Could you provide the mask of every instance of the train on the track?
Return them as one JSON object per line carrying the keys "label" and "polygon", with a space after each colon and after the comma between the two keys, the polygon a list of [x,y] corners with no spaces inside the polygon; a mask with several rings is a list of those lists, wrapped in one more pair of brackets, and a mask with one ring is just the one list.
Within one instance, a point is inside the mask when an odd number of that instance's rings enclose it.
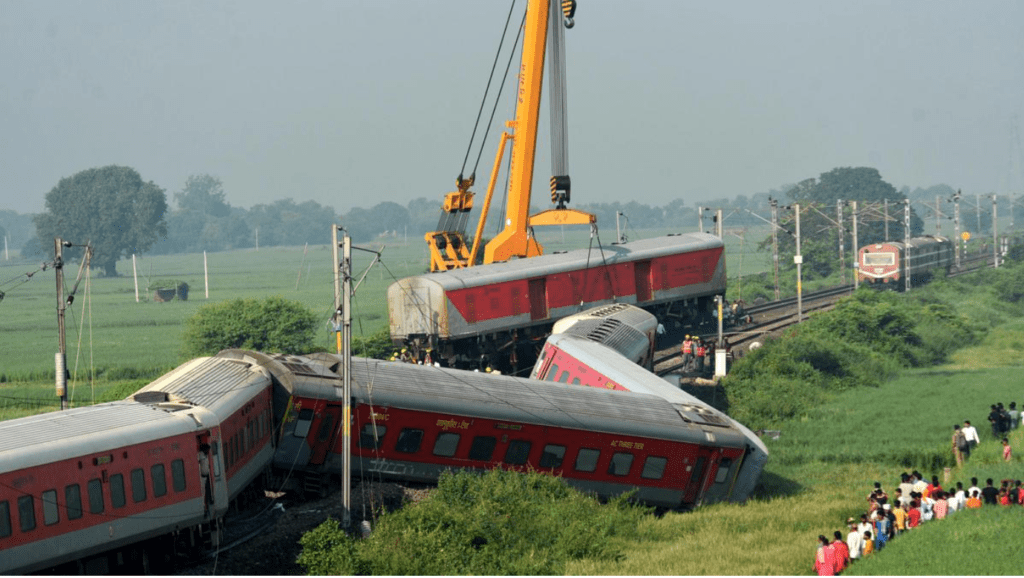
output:
{"label": "train on the track", "polygon": [[[701,408],[703,419],[720,421],[741,432],[746,440],[745,454],[730,496],[731,500],[742,501],[752,492],[767,461],[767,448],[759,437],[743,425],[642,367],[646,354],[638,354],[628,358],[635,363],[626,363],[616,354],[646,350],[653,354],[654,347],[649,335],[621,331],[617,323],[606,322],[606,327],[587,328],[581,323],[573,324],[563,332],[552,334],[547,340],[530,376],[534,379],[592,388],[627,391],[658,396],[677,407],[682,415],[686,416],[690,408]],[[579,319],[602,316],[609,320],[631,318],[638,327],[648,326],[656,321],[651,314],[630,306],[624,306],[615,311],[590,311],[579,315]],[[641,319],[648,316],[646,323]]]}
{"label": "train on the track", "polygon": [[[164,561],[220,543],[228,505],[250,487],[287,487],[305,492],[324,490],[331,476],[339,476],[343,451],[342,358],[331,354],[296,356],[227,349],[216,356],[192,360],[121,401],[0,422],[0,574],[56,570],[62,573],[145,572],[153,555]],[[355,357],[352,362],[351,454],[353,475],[432,483],[444,470],[502,468],[551,472],[576,487],[606,497],[637,489],[637,500],[664,508],[684,508],[715,501],[745,499],[760,473],[758,441],[743,427],[695,399],[681,403],[656,395],[585,388],[502,375]],[[608,349],[606,362],[641,368]]]}
{"label": "train on the track", "polygon": [[890,288],[901,290],[905,288],[909,259],[909,272],[911,283],[927,282],[936,271],[948,274],[955,262],[955,244],[948,237],[924,236],[911,239],[906,243],[894,241],[865,245],[860,248],[858,255],[858,283],[884,288]]}
{"label": "train on the track", "polygon": [[55,568],[59,573],[146,573],[152,555],[171,556],[218,544],[229,502],[266,470],[272,460],[272,375],[252,361],[216,357],[197,359],[183,365],[125,400],[0,422],[0,574],[26,573]]}
{"label": "train on the track", "polygon": [[633,304],[656,313],[660,319],[675,319],[688,325],[712,322],[715,296],[724,296],[727,288],[724,244],[720,238],[706,233],[684,233],[590,249],[585,249],[410,277],[393,283],[387,292],[391,338],[397,346],[410,348],[421,358],[426,349],[432,350],[431,358],[452,367],[484,369],[485,365],[508,372],[532,366],[537,351],[556,320],[596,306],[617,303]]}

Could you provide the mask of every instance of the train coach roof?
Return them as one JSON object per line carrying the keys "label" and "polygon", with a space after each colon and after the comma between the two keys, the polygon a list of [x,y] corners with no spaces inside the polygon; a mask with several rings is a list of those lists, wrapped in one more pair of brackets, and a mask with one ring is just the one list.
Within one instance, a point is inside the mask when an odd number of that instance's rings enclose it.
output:
{"label": "train coach roof", "polygon": [[[612,245],[548,254],[538,257],[514,260],[482,266],[464,268],[418,276],[410,278],[435,283],[447,289],[480,286],[509,280],[542,276],[563,271],[581,269],[626,261],[635,261],[676,254],[684,250],[688,251],[721,248],[725,245],[718,237],[705,233],[685,233],[635,241],[619,245]],[[396,284],[406,282],[400,279]]]}
{"label": "train coach roof", "polygon": [[0,472],[7,472],[117,448],[198,430],[205,413],[201,409],[190,412],[177,412],[153,405],[137,403],[125,400],[42,414],[0,422]]}
{"label": "train coach roof", "polygon": [[253,398],[258,392],[258,388],[270,388],[270,373],[254,359],[235,359],[218,356],[198,358],[184,364],[154,381],[134,394],[133,398],[141,402],[161,401],[155,394],[167,394],[167,402],[180,402],[207,408],[223,419]]}
{"label": "train coach roof", "polygon": [[[550,426],[707,444],[708,438],[701,427],[684,422],[673,406],[658,396],[573,386],[516,377],[353,357],[352,366],[353,396],[383,407],[410,408],[446,414]],[[306,386],[297,380],[296,395],[320,398],[337,395],[320,385]],[[742,438],[737,431],[734,439],[729,439],[728,430],[715,428],[714,434],[719,444],[742,446]],[[334,366],[341,360],[337,355],[317,354],[314,360]]]}

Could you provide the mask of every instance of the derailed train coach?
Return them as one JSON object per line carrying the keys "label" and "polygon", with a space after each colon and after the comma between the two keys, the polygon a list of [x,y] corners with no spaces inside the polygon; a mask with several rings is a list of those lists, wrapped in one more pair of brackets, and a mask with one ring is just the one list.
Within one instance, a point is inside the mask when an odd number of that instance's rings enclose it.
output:
{"label": "derailed train coach", "polygon": [[[360,358],[352,360],[352,416],[351,465],[354,475],[433,483],[445,470],[530,469],[560,476],[572,486],[607,498],[637,489],[636,500],[659,507],[682,508],[739,497],[737,487],[753,487],[743,476],[748,443],[743,431],[699,402],[683,407],[658,396],[565,386],[509,376]],[[338,426],[343,412],[340,391],[343,372],[339,355],[319,354],[306,357],[271,356],[266,367],[285,367],[294,373],[287,379],[290,396],[275,460],[276,470],[306,488],[315,488],[328,477],[340,473],[344,444]]]}
{"label": "derailed train coach", "polygon": [[442,360],[451,367],[479,367],[486,364],[505,371],[531,365],[538,349],[554,321],[595,306],[616,303],[630,303],[655,312],[661,320],[673,318],[690,325],[709,320],[714,310],[714,296],[726,294],[725,246],[720,238],[706,233],[685,233],[619,244],[410,277],[393,283],[387,290],[390,332],[396,346],[410,347],[417,353],[429,348],[435,361]]}

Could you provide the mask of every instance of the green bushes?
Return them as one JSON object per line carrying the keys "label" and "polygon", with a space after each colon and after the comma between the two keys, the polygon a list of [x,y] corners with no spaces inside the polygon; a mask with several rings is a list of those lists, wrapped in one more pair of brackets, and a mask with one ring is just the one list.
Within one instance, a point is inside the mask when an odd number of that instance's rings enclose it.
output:
{"label": "green bushes", "polygon": [[900,294],[863,289],[828,312],[817,314],[791,331],[784,339],[768,340],[765,345],[738,362],[723,383],[729,399],[730,415],[753,428],[767,427],[788,419],[799,417],[828,400],[836,393],[856,387],[875,387],[895,375],[901,368],[927,366],[946,359],[951,351],[977,341],[977,334],[970,322],[940,300],[931,299],[927,302]]}
{"label": "green bushes", "polygon": [[311,575],[367,574],[382,575],[563,575],[567,561],[581,559],[615,559],[622,556],[620,538],[635,538],[639,522],[650,511],[620,498],[605,505],[568,487],[561,479],[537,473],[523,474],[497,469],[481,474],[463,472],[443,475],[435,492],[419,503],[379,517],[375,531],[365,540],[357,541],[341,531],[335,521],[329,521],[302,538],[303,551],[298,561]]}
{"label": "green bushes", "polygon": [[318,322],[316,315],[300,303],[279,297],[264,299],[238,299],[205,305],[186,321],[182,342],[183,352],[186,357],[212,355],[223,349],[238,348],[269,352],[304,354],[314,350],[315,332]]}

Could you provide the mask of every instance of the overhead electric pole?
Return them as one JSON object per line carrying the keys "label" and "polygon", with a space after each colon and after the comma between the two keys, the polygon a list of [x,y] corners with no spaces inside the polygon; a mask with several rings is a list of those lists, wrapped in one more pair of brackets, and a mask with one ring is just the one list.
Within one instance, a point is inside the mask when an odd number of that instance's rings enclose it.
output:
{"label": "overhead electric pole", "polygon": [[911,270],[910,241],[910,201],[909,198],[905,200],[904,217],[904,225],[905,229],[904,242],[905,283],[905,290],[908,291],[911,289],[911,278],[910,274]]}
{"label": "overhead electric pole", "polygon": [[71,244],[58,237],[54,241],[54,264],[56,283],[58,331],[59,350],[55,357],[55,383],[56,395],[60,398],[61,410],[68,410],[67,385],[66,352],[65,319],[66,303],[64,297],[63,282],[63,248]]}
{"label": "overhead electric pole", "polygon": [[961,256],[963,241],[961,237],[960,216],[960,205],[961,191],[958,189],[956,193],[953,197],[954,205],[954,210],[955,244],[956,249],[955,254],[955,266],[957,271],[959,271],[961,267]]}
{"label": "overhead electric pole", "polygon": [[857,201],[851,201],[852,221],[852,249],[854,253],[854,284],[856,290],[859,286],[859,277],[860,255],[858,241]]}
{"label": "overhead electric pole", "polygon": [[794,263],[796,264],[797,278],[796,293],[797,291],[797,322],[802,324],[802,262],[800,228],[800,204],[794,204],[793,206],[795,217],[795,248]]}
{"label": "overhead electric pole", "polygon": [[776,199],[771,199],[771,223],[774,276],[775,298],[776,301],[780,300],[779,270],[778,234],[777,236],[778,224],[778,203]]}

